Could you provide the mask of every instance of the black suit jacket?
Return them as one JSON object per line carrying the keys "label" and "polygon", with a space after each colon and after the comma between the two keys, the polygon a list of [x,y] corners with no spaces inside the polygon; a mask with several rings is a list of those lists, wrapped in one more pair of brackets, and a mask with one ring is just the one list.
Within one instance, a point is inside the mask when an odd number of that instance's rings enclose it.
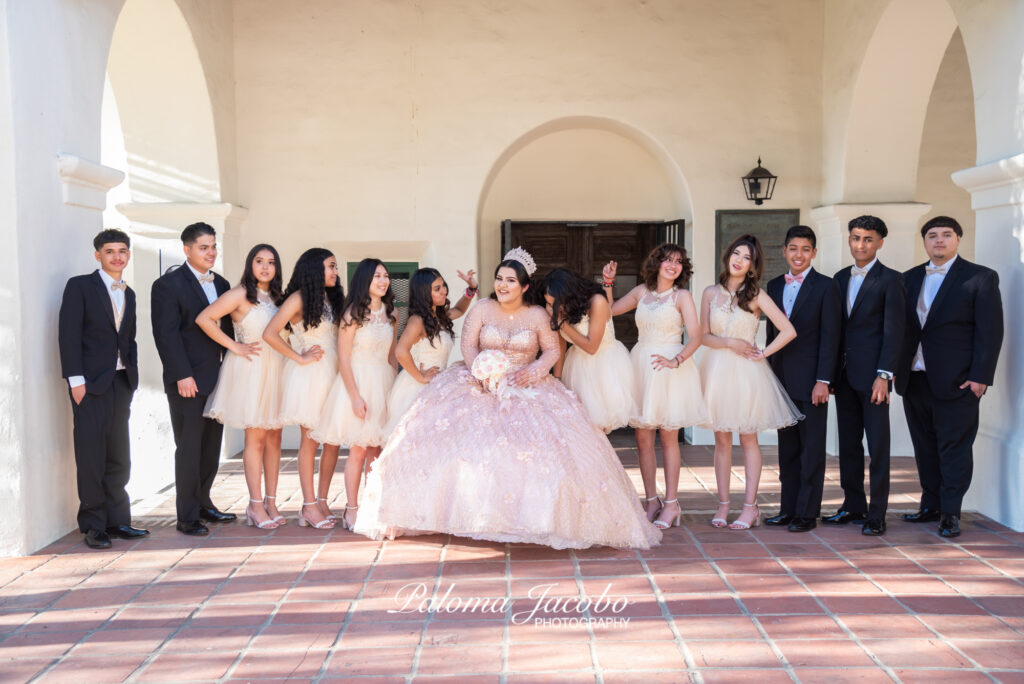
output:
{"label": "black suit jacket", "polygon": [[[163,365],[163,381],[166,386],[192,376],[197,384],[199,394],[210,394],[215,387],[224,350],[218,343],[209,338],[195,322],[196,316],[210,304],[200,284],[187,265],[183,264],[178,268],[160,277],[153,283],[151,297],[151,316],[155,343]],[[231,288],[228,281],[214,273],[214,285],[218,297]],[[234,336],[230,317],[225,316],[220,324],[226,334]]]}
{"label": "black suit jacket", "polygon": [[136,300],[134,291],[130,288],[125,289],[125,304],[120,331],[116,326],[112,301],[106,286],[98,270],[88,275],[77,276],[68,280],[64,291],[59,314],[58,340],[63,377],[84,376],[87,393],[97,394],[105,392],[110,388],[115,372],[119,353],[133,389],[138,386],[138,369],[136,335]]}
{"label": "black suit jacket", "polygon": [[922,264],[904,273],[907,291],[906,332],[896,379],[896,390],[901,394],[905,393],[917,348],[921,344],[929,384],[935,396],[941,399],[954,399],[970,391],[959,387],[967,380],[992,385],[1003,336],[1003,314],[998,275],[994,270],[970,262],[959,255],[951,265],[934,299],[924,326],[920,326],[916,306],[924,281],[926,264]]}
{"label": "black suit jacket", "polygon": [[852,267],[845,268],[836,273],[835,278],[840,292],[843,315],[840,354],[840,362],[850,386],[859,391],[870,391],[880,369],[895,374],[898,366],[906,322],[906,298],[902,274],[878,261],[866,274],[859,290],[852,310],[847,312],[847,303]]}
{"label": "black suit jacket", "polygon": [[[790,396],[797,400],[810,402],[812,390],[818,379],[833,383],[836,370],[841,328],[842,304],[838,288],[834,280],[809,268],[800,288],[789,319],[796,329],[797,338],[768,358],[769,363]],[[779,309],[784,311],[783,300],[784,276],[779,276],[768,283],[767,292]],[[767,326],[767,343],[771,343],[779,333],[769,319]]]}

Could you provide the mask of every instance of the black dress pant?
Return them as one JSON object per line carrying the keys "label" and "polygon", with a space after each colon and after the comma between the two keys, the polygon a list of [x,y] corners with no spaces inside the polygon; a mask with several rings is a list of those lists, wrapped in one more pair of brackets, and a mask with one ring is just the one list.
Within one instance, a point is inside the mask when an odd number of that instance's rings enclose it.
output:
{"label": "black dress pant", "polygon": [[973,472],[973,445],[978,429],[980,400],[968,389],[963,390],[961,396],[948,400],[937,398],[932,391],[925,372],[912,372],[904,396],[904,407],[914,451],[922,491],[921,508],[936,509],[948,514],[960,514],[963,497],[969,489]]}
{"label": "black dress pant", "polygon": [[809,401],[793,401],[805,418],[795,425],[778,430],[778,445],[781,491],[781,502],[780,513],[802,518],[816,518],[820,513],[825,471],[825,455],[827,416],[827,404],[814,405]]}
{"label": "black dress pant", "polygon": [[126,370],[115,373],[110,389],[101,394],[87,393],[80,404],[73,403],[73,441],[75,454],[77,486],[80,503],[77,519],[80,531],[103,530],[107,527],[130,524],[130,502],[126,489],[130,476],[130,451],[129,428],[130,406],[134,391],[131,387]]}
{"label": "black dress pant", "polygon": [[223,427],[219,422],[202,416],[209,395],[198,394],[192,398],[184,398],[178,394],[176,385],[166,385],[165,389],[168,399],[172,428],[176,446],[175,455],[175,479],[177,519],[181,521],[199,521],[199,507],[213,507],[210,492],[218,470]]}
{"label": "black dress pant", "polygon": [[[890,488],[890,430],[889,403],[878,405],[871,403],[871,391],[856,390],[849,384],[845,371],[839,374],[836,390],[836,402],[838,427],[840,478],[845,497],[841,509],[853,513],[866,514],[869,519],[883,519],[886,513]],[[870,505],[868,505],[864,487],[864,465],[865,455],[863,441],[866,432],[870,459],[869,473],[870,493]]]}

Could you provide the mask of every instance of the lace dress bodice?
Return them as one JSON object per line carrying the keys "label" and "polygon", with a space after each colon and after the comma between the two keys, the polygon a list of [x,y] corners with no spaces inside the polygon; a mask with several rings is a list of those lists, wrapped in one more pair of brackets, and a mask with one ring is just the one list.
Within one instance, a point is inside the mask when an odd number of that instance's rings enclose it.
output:
{"label": "lace dress bodice", "polygon": [[[560,354],[557,333],[552,330],[547,312],[537,305],[521,309],[511,316],[502,311],[499,304],[491,300],[484,300],[475,305],[467,315],[462,334],[461,349],[466,365],[471,367],[474,359],[480,351],[492,349],[503,351],[508,357],[514,369],[529,365],[537,378],[552,369]],[[543,353],[537,358],[538,349]]]}
{"label": "lace dress bodice", "polygon": [[433,343],[426,337],[418,341],[411,347],[410,352],[414,362],[417,367],[427,368],[436,367],[443,370],[447,365],[454,344],[451,334],[443,329]]}
{"label": "lace dress bodice", "polygon": [[720,337],[740,339],[752,344],[755,342],[759,324],[759,317],[735,304],[735,298],[723,287],[719,285],[711,302],[710,313],[710,334]]}
{"label": "lace dress bodice", "polygon": [[233,323],[234,339],[240,343],[249,344],[261,341],[264,329],[279,309],[266,293],[258,290],[257,297],[257,303],[251,307],[241,320]]}
{"label": "lace dress bodice", "polygon": [[[595,354],[601,351],[611,344],[614,344],[615,338],[614,326],[610,317],[606,323],[605,330]],[[572,326],[578,333],[584,337],[589,336],[589,314],[584,314],[580,321]],[[563,330],[560,334],[567,341],[572,342]]]}
{"label": "lace dress bodice", "polygon": [[640,299],[637,306],[635,319],[638,330],[638,342],[643,344],[662,345],[681,344],[684,328],[682,317],[675,305],[676,287],[663,293],[658,294],[648,290]]}
{"label": "lace dress bodice", "polygon": [[307,329],[302,321],[292,324],[291,342],[293,349],[301,353],[315,346],[319,346],[325,351],[336,348],[337,338],[337,328],[334,324],[333,312],[330,307],[326,305],[319,325]]}
{"label": "lace dress bodice", "polygon": [[371,311],[368,320],[360,325],[353,338],[352,361],[387,362],[389,353],[394,336],[393,322],[387,316],[385,307],[381,306],[376,312]]}

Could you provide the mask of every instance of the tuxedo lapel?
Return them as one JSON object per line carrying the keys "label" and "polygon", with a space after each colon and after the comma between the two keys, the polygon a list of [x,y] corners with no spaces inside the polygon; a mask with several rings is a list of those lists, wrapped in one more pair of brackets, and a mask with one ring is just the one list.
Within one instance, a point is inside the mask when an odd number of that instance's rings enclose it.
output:
{"label": "tuxedo lapel", "polygon": [[803,303],[811,296],[808,290],[816,286],[817,274],[813,267],[808,270],[803,283],[797,293],[789,318],[791,320],[795,317]]}
{"label": "tuxedo lapel", "polygon": [[908,316],[908,320],[912,321],[912,325],[916,326],[920,330],[921,326],[916,309],[923,285],[924,275],[924,267],[921,266],[909,271],[905,279],[905,283],[907,291],[906,304],[907,310],[911,315]]}
{"label": "tuxedo lapel", "polygon": [[835,275],[835,279],[838,283],[843,300],[843,319],[848,320],[852,315],[852,310],[847,310],[847,303],[849,296],[849,284],[851,280],[851,266],[841,270]]}
{"label": "tuxedo lapel", "polygon": [[177,270],[182,273],[182,277],[186,279],[187,283],[186,287],[190,288],[193,293],[199,298],[203,308],[209,305],[209,301],[201,285],[187,264],[182,264]]}
{"label": "tuxedo lapel", "polygon": [[92,275],[91,280],[97,293],[99,300],[99,305],[103,308],[112,327],[117,328],[113,306],[113,301],[102,278],[97,270]]}
{"label": "tuxedo lapel", "polygon": [[934,317],[935,312],[939,310],[947,294],[958,285],[961,278],[964,272],[963,257],[958,257],[951,265],[929,308],[929,312],[923,327],[927,327],[929,323]]}
{"label": "tuxedo lapel", "polygon": [[[877,286],[881,276],[881,262],[872,267],[865,276],[849,314],[849,317],[852,318],[866,296],[873,288]],[[843,292],[845,293],[848,299],[848,288],[844,288]],[[846,282],[849,282],[849,277]]]}

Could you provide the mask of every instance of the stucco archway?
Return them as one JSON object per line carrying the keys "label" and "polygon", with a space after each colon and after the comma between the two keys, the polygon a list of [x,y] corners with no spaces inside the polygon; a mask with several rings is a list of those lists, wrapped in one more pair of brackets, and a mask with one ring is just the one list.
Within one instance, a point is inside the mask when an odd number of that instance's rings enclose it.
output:
{"label": "stucco archway", "polygon": [[630,219],[692,219],[692,206],[688,185],[678,166],[659,143],[640,129],[613,119],[585,116],[576,116],[552,120],[527,131],[508,145],[491,167],[480,193],[477,211],[477,237],[478,263],[486,279],[500,260],[500,221],[510,218],[528,219],[603,220]]}

